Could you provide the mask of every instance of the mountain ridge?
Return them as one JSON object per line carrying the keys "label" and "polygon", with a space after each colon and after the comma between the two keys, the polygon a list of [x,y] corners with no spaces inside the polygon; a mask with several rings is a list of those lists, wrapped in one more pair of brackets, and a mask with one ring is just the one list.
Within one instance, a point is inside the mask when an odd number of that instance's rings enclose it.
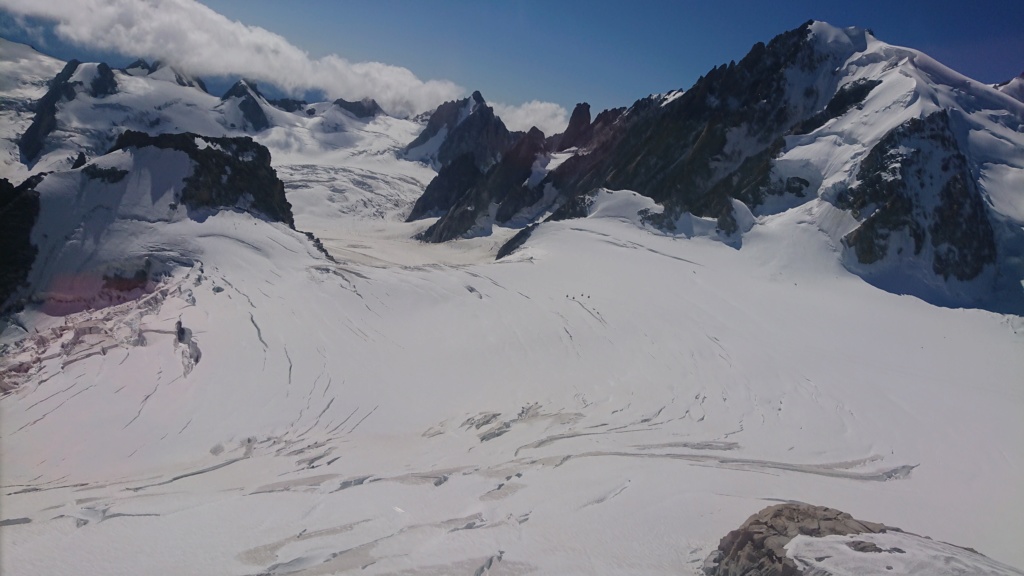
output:
{"label": "mountain ridge", "polygon": [[[750,157],[743,182],[767,178],[780,194],[717,195],[737,231],[723,232],[716,216],[681,209],[687,198],[655,200],[641,191],[598,187],[561,199],[552,174],[571,181],[597,150],[658,150],[622,135],[700,104],[712,112],[729,106],[698,91],[671,91],[593,116],[582,102],[566,134],[509,133],[510,144],[474,156],[472,138],[455,134],[477,113],[491,136],[501,121],[481,97],[453,106],[463,122],[435,132],[467,149],[442,167],[433,155],[406,156],[430,120],[356,115],[333,102],[269,101],[249,90],[226,101],[165,74],[135,76],[111,67],[117,91],[89,93],[98,63],[56,107],[55,124],[32,167],[22,163],[16,143],[35,115],[31,105],[66,64],[1,43],[0,83],[0,193],[1,287],[14,286],[21,309],[0,317],[1,573],[288,574],[498,573],[701,574],[702,568],[762,565],[853,574],[974,569],[1017,575],[1024,562],[1020,505],[1024,316],[1013,313],[1013,242],[1019,223],[1018,123],[1010,95],[971,85],[922,56],[863,37],[863,53],[848,31],[819,26],[807,37],[847,57],[837,76],[819,77],[795,67],[780,97],[777,70],[746,77],[779,102],[792,102],[782,146],[771,156],[778,123],[754,104],[749,116],[768,120],[758,129],[727,127],[726,117],[699,120],[713,174],[732,174]],[[255,131],[235,104],[250,94],[269,122]],[[717,68],[715,83],[736,86],[756,62]],[[834,531],[865,517],[909,532]],[[414,239],[467,224],[469,233],[439,244]],[[907,274],[932,291],[927,301],[907,290]],[[865,254],[885,256],[862,266],[856,251],[863,242]],[[1001,282],[1004,290],[988,301],[975,298]],[[427,192],[423,217],[406,221]],[[851,247],[842,242],[857,229],[867,230]],[[993,560],[942,543],[974,548]]]}
{"label": "mountain ridge", "polygon": [[[950,305],[989,305],[1005,297],[1015,300],[1010,309],[1024,310],[1021,289],[1010,279],[1024,276],[1018,255],[1024,247],[1024,212],[1015,207],[1013,177],[1000,181],[987,174],[1017,174],[1013,156],[1024,153],[1024,142],[1015,129],[1024,119],[1024,108],[995,90],[963,78],[920,53],[882,43],[865,30],[837,28],[813,20],[764,44],[758,42],[742,60],[712,69],[688,90],[638,100],[627,111],[604,111],[592,125],[583,126],[583,108],[571,132],[579,149],[522,186],[517,182],[500,189],[486,183],[483,171],[472,181],[447,178],[444,166],[430,196],[448,198],[450,206],[434,205],[434,211],[454,214],[475,206],[479,219],[466,219],[423,238],[436,243],[476,234],[494,224],[518,228],[530,223],[511,219],[514,211],[499,209],[493,216],[485,216],[491,199],[517,198],[515,206],[531,206],[533,214],[577,215],[571,208],[599,188],[636,190],[664,206],[664,211],[646,216],[648,224],[672,234],[684,213],[715,220],[720,239],[738,245],[745,230],[737,223],[736,200],[761,219],[810,201],[826,202],[851,216],[840,228],[823,228],[843,250],[847,267],[884,286]],[[930,174],[930,180],[910,182],[909,175],[894,174],[903,184],[855,211],[840,197],[866,179],[883,177],[888,165],[865,163],[867,159],[885,154],[885,143],[936,113],[948,119],[945,134],[924,145],[958,158],[957,185],[941,174],[948,166],[917,165]],[[876,207],[889,202],[935,207],[935,218],[920,209],[911,226],[893,221],[890,227]],[[992,132],[1009,145],[995,157],[971,135]],[[888,249],[890,236],[904,236],[917,229],[911,258],[899,248]],[[945,279],[954,276],[960,283],[942,295],[924,272],[929,270]],[[560,154],[553,139],[536,157],[539,165]],[[969,214],[975,230],[954,232],[956,214]],[[928,235],[936,251],[923,252],[923,235]],[[858,126],[848,136],[834,126]],[[913,269],[900,278],[897,269],[908,265]],[[807,159],[811,151],[828,161]],[[604,114],[615,118],[596,127]],[[965,193],[942,192],[951,185]],[[452,181],[458,189],[437,189]]]}

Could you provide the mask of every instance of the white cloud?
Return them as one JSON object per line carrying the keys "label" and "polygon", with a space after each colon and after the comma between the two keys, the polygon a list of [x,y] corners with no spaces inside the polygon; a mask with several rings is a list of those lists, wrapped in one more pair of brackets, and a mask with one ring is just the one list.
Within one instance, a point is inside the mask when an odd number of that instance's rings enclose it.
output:
{"label": "white cloud", "polygon": [[535,126],[548,136],[563,132],[568,124],[568,113],[565,108],[555,103],[534,100],[518,105],[510,105],[494,102],[489,104],[510,130],[517,131],[526,131]]}
{"label": "white cloud", "polygon": [[464,94],[463,88],[447,80],[421,80],[408,69],[376,62],[351,62],[337,55],[314,59],[284,38],[265,29],[234,21],[192,0],[1,0],[0,7],[17,15],[35,17],[55,22],[54,33],[63,40],[79,46],[163,61],[196,76],[240,76],[270,82],[288,91],[322,90],[331,98],[357,99],[372,96],[389,114],[409,115],[433,109],[442,102]]}

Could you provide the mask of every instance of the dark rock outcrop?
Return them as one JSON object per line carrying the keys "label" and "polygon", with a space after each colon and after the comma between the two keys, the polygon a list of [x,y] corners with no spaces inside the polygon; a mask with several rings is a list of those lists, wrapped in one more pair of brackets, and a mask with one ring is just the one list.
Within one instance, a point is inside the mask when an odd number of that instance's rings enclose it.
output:
{"label": "dark rock outcrop", "polygon": [[91,82],[88,91],[89,95],[95,98],[101,98],[112,95],[117,93],[118,85],[112,69],[105,63],[99,63],[96,69],[96,73]]}
{"label": "dark rock outcrop", "polygon": [[483,103],[482,95],[477,91],[473,93],[473,100],[467,99],[448,101],[441,104],[430,114],[424,129],[416,138],[404,148],[407,152],[425,144],[440,133],[444,129],[451,130],[458,124],[462,111],[468,107],[471,109],[473,105]]}
{"label": "dark rock outcrop", "polygon": [[[762,204],[768,194],[804,193],[799,181],[775,184],[770,181],[774,158],[780,153],[791,128],[813,112],[818,95],[813,91],[792,95],[786,72],[792,68],[808,71],[824,66],[831,56],[818,53],[808,40],[812,21],[797,29],[778,36],[767,45],[757,43],[743,60],[713,69],[689,90],[669,100],[653,96],[639,100],[627,110],[618,109],[602,112],[590,123],[589,105],[579,104],[574,111],[566,132],[548,142],[556,151],[576,146],[580,151],[515,198],[524,199],[518,208],[542,197],[549,184],[560,193],[559,205],[573,204],[573,198],[601,188],[635,190],[666,206],[664,212],[648,216],[652,222],[670,229],[683,212],[717,219],[721,231],[733,234],[738,228],[731,199],[738,199],[752,207]],[[833,112],[863,96],[859,91],[833,105]],[[454,227],[448,233],[426,237],[441,239],[458,236]],[[517,207],[510,203],[496,221],[500,221]]]}
{"label": "dark rock outcrop", "polygon": [[539,225],[537,222],[526,227],[519,231],[514,235],[504,244],[500,247],[496,255],[495,260],[500,260],[513,253],[525,244]]}
{"label": "dark rock outcrop", "polygon": [[[269,219],[282,222],[294,228],[294,221],[290,204],[286,198],[283,184],[272,167],[269,150],[248,137],[224,138],[206,137],[188,133],[151,136],[141,132],[127,131],[120,135],[112,150],[152,146],[157,148],[178,150],[187,154],[194,163],[193,173],[185,180],[181,202],[190,209],[230,207],[243,207],[243,197],[251,197],[251,208]],[[199,140],[209,145],[199,147]]]}
{"label": "dark rock outcrop", "polygon": [[302,100],[286,98],[282,98],[267,101],[272,105],[287,112],[297,112],[305,109],[308,104],[306,101]]}
{"label": "dark rock outcrop", "polygon": [[128,175],[128,171],[111,167],[105,168],[101,168],[94,164],[89,164],[82,169],[82,173],[92,179],[102,181],[111,184],[119,182]]}
{"label": "dark rock outcrop", "polygon": [[861,79],[849,83],[839,88],[824,109],[793,127],[792,134],[797,135],[809,133],[815,130],[834,118],[841,116],[862,102],[874,88],[881,84],[880,80]]}
{"label": "dark rock outcrop", "polygon": [[123,71],[132,75],[148,75],[157,70],[158,68],[155,64],[151,65],[146,60],[139,58],[123,68]]}
{"label": "dark rock outcrop", "polygon": [[31,242],[31,232],[38,218],[40,207],[39,193],[35,191],[35,185],[45,176],[41,174],[32,177],[16,187],[6,179],[0,179],[0,314],[5,314],[18,307],[16,302],[10,302],[11,298],[26,282],[38,250]]}
{"label": "dark rock outcrop", "polygon": [[[844,243],[852,248],[860,264],[873,264],[889,255],[893,236],[900,233],[912,241],[914,254],[919,255],[929,240],[933,249],[932,270],[945,279],[969,280],[978,276],[986,266],[995,263],[997,251],[993,227],[987,216],[984,201],[971,174],[967,159],[960,150],[951,128],[949,113],[941,111],[922,119],[911,119],[886,135],[865,157],[858,173],[860,184],[839,195],[835,203],[861,220],[861,224],[844,238]],[[926,199],[935,199],[939,200],[932,208]]]}
{"label": "dark rock outcrop", "polygon": [[437,162],[442,168],[464,154],[472,153],[478,168],[482,171],[486,170],[501,158],[502,154],[513,144],[515,138],[484,100],[481,94],[477,91],[470,98],[446,102],[438,107],[430,117],[426,127],[416,139],[405,147],[404,152],[415,157],[418,148],[426,144],[446,130],[444,140],[440,144],[434,157],[426,158]]}
{"label": "dark rock outcrop", "polygon": [[75,99],[75,91],[69,80],[81,64],[78,60],[70,60],[50,83],[48,90],[41,99],[37,102],[33,121],[18,142],[22,162],[29,164],[37,158],[43,147],[46,138],[57,126],[56,118],[57,104],[62,100],[69,101]]}
{"label": "dark rock outcrop", "polygon": [[880,524],[856,520],[849,514],[830,508],[798,503],[787,503],[766,508],[753,515],[738,528],[726,535],[705,562],[704,573],[709,576],[795,576],[801,573],[795,563],[787,557],[785,546],[798,535],[821,537],[832,535],[871,534],[900,530]]}
{"label": "dark rock outcrop", "polygon": [[529,187],[526,183],[532,174],[534,163],[538,155],[544,152],[545,144],[544,134],[536,128],[532,128],[494,165],[471,186],[459,195],[459,190],[452,190],[452,196],[458,196],[457,200],[444,215],[421,235],[421,239],[430,242],[444,242],[470,233],[480,219],[488,214],[492,204],[498,205],[494,220],[500,223],[507,222],[521,210],[534,204],[542,198],[541,190]]}
{"label": "dark rock outcrop", "polygon": [[767,193],[783,193],[768,186],[772,160],[783,147],[782,138],[799,119],[803,109],[812,109],[817,94],[808,93],[790,96],[785,72],[790,68],[813,70],[825,56],[817,53],[807,41],[811,21],[798,28],[775,37],[768,45],[757,43],[742,61],[715,68],[683,94],[666,103],[654,96],[640,100],[613,122],[600,143],[590,145],[591,153],[568,160],[549,176],[561,192],[569,197],[599,188],[635,190],[665,205],[664,214],[651,218],[668,228],[682,212],[717,218],[723,232],[736,230],[730,198],[736,198],[753,207],[762,203]]}
{"label": "dark rock outcrop", "polygon": [[264,100],[255,83],[244,80],[239,80],[221,97],[222,101],[236,100],[238,108],[242,113],[245,125],[241,128],[258,132],[269,128],[270,122],[258,100]]}
{"label": "dark rock outcrop", "polygon": [[466,153],[440,169],[437,176],[429,183],[424,192],[416,201],[407,219],[408,222],[428,217],[440,216],[450,209],[479,182],[483,175],[477,166],[473,153]]}
{"label": "dark rock outcrop", "polygon": [[574,108],[567,127],[563,133],[552,138],[553,142],[553,150],[557,152],[574,147],[582,146],[589,141],[592,131],[590,105],[587,103],[579,103]]}
{"label": "dark rock outcrop", "polygon": [[375,100],[371,98],[365,98],[358,101],[352,102],[339,98],[333,102],[334,105],[345,110],[360,119],[371,118],[384,112]]}

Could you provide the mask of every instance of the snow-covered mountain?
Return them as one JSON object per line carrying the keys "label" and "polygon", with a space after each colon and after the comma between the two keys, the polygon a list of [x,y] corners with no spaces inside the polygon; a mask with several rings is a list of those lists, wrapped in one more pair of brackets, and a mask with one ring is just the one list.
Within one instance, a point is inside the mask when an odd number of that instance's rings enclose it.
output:
{"label": "snow-covered mountain", "polygon": [[1012,98],[1013,82],[998,89],[969,80],[917,51],[888,45],[861,29],[838,29],[820,22],[810,22],[765,44],[757,44],[743,60],[713,69],[687,90],[641,99],[628,109],[608,111],[589,124],[589,108],[578,107],[568,130],[573,148],[555,145],[554,138],[519,155],[508,153],[501,164],[472,178],[465,177],[462,162],[442,168],[430,197],[450,199],[441,218],[426,239],[438,242],[486,233],[494,225],[518,227],[542,217],[564,218],[586,214],[591,195],[601,188],[634,190],[657,201],[664,209],[647,215],[646,222],[667,232],[687,235],[693,215],[714,220],[718,236],[737,245],[752,225],[765,225],[796,209],[831,239],[846,267],[887,290],[917,295],[942,305],[1001,306],[1024,311],[1024,212],[1020,192],[1024,166],[1024,104]]}
{"label": "snow-covered mountain", "polygon": [[[783,501],[811,502],[977,550],[993,560],[897,535],[857,537],[875,547],[911,551],[893,566],[910,573],[923,557],[1005,574],[1022,565],[1024,442],[1020,374],[1024,373],[1024,317],[983,308],[944,308],[866,283],[849,233],[863,228],[887,182],[923,183],[935,165],[971,175],[953,195],[978,195],[996,247],[995,275],[1006,274],[1020,192],[1003,186],[1021,171],[1013,100],[990,88],[934,82],[949,71],[913,51],[893,62],[880,56],[896,50],[861,32],[814,23],[794,46],[834,52],[837,76],[821,80],[814,98],[783,89],[804,105],[805,134],[786,134],[765,172],[773,183],[801,177],[808,185],[755,202],[724,194],[739,230],[731,235],[683,194],[653,198],[649,189],[623,190],[601,164],[625,157],[630,139],[654,160],[669,140],[633,136],[644,124],[696,105],[693,88],[594,116],[581,105],[564,135],[510,134],[477,94],[424,121],[393,118],[366,103],[271,101],[244,80],[220,98],[183,72],[141,64],[123,70],[55,61],[18,44],[0,43],[0,89],[4,118],[0,237],[5,248],[0,281],[24,307],[6,318],[0,347],[0,569],[4,574],[699,573],[724,536],[763,507]],[[459,198],[445,213],[407,221],[418,200],[447,175],[520,189],[476,219],[469,237],[439,244],[415,240],[475,212]],[[830,536],[793,539],[785,550],[798,566],[857,573],[859,551]],[[730,127],[712,167],[726,180],[741,166],[753,123]],[[40,116],[39,100],[53,104],[36,157],[26,158],[17,146]],[[931,218],[945,215],[921,184],[910,214],[935,239]],[[857,100],[860,74],[880,82],[851,106],[831,104],[838,93]],[[868,162],[885,162],[891,181],[857,175]],[[480,156],[439,152],[470,146],[476,137],[493,145]],[[930,271],[943,295],[967,289]],[[890,251],[914,235],[891,225]],[[495,255],[515,236],[519,247],[498,261]],[[1013,292],[991,290],[988,297],[1013,304]],[[939,148],[932,133],[952,138],[957,148]],[[724,83],[743,66],[715,72]],[[952,227],[971,241],[978,229]],[[576,218],[544,218],[562,209]]]}
{"label": "snow-covered mountain", "polygon": [[1014,78],[1004,83],[998,84],[994,88],[1020,101],[1024,102],[1024,73],[1022,75]]}

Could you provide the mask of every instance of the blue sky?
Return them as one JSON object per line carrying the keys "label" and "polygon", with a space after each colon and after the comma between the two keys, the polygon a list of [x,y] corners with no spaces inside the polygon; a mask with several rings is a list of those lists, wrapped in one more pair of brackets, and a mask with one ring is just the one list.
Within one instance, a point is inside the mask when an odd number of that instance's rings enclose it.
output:
{"label": "blue sky", "polygon": [[538,1],[499,2],[370,0],[282,2],[263,0],[203,0],[205,4],[227,16],[277,32],[317,56],[334,52],[354,60],[377,60],[409,68],[420,77],[446,78],[470,89],[478,88],[489,98],[514,103],[538,98],[568,106],[585,99],[598,109],[627,104],[649,93],[685,88],[713,66],[742,57],[752,45],[815,18],[837,25],[871,28],[882,41],[917,48],[975,79],[991,83],[1007,80],[1024,71],[1024,1],[864,0],[856,2],[788,1],[748,1],[682,2],[678,1],[600,2]]}
{"label": "blue sky", "polygon": [[[218,27],[230,28],[231,20],[280,35],[290,46],[282,51],[307,52],[313,61],[337,54],[347,62],[319,62],[308,74],[331,72],[343,78],[322,89],[349,98],[381,93],[392,109],[410,112],[433,102],[479,89],[489,101],[512,106],[535,100],[570,110],[576,102],[588,101],[595,110],[626,105],[647,94],[688,87],[713,66],[742,58],[751,46],[811,19],[870,28],[884,42],[920,49],[958,71],[986,83],[1003,81],[1024,72],[1024,0],[932,1],[907,0],[831,2],[801,0],[770,2],[723,0],[715,2],[519,1],[305,0],[286,2],[271,0],[200,0],[223,17],[208,28],[202,25],[212,16],[190,0],[119,0],[116,11],[109,0],[0,0],[0,35],[45,43],[43,48],[62,58],[101,56],[115,64],[166,50],[209,75],[222,70],[208,65],[218,59],[242,69],[239,74],[260,74],[251,64],[259,58],[251,53],[238,55],[228,39],[217,45]],[[277,72],[290,77],[283,82],[295,90],[309,87],[297,70],[305,66],[294,53]],[[370,61],[406,68],[410,74],[381,66],[368,71],[349,64]],[[62,28],[54,35],[54,22],[63,19]],[[248,40],[258,43],[266,37],[258,34]],[[416,98],[403,96],[405,92],[425,95]],[[118,34],[110,26],[123,25]]]}

